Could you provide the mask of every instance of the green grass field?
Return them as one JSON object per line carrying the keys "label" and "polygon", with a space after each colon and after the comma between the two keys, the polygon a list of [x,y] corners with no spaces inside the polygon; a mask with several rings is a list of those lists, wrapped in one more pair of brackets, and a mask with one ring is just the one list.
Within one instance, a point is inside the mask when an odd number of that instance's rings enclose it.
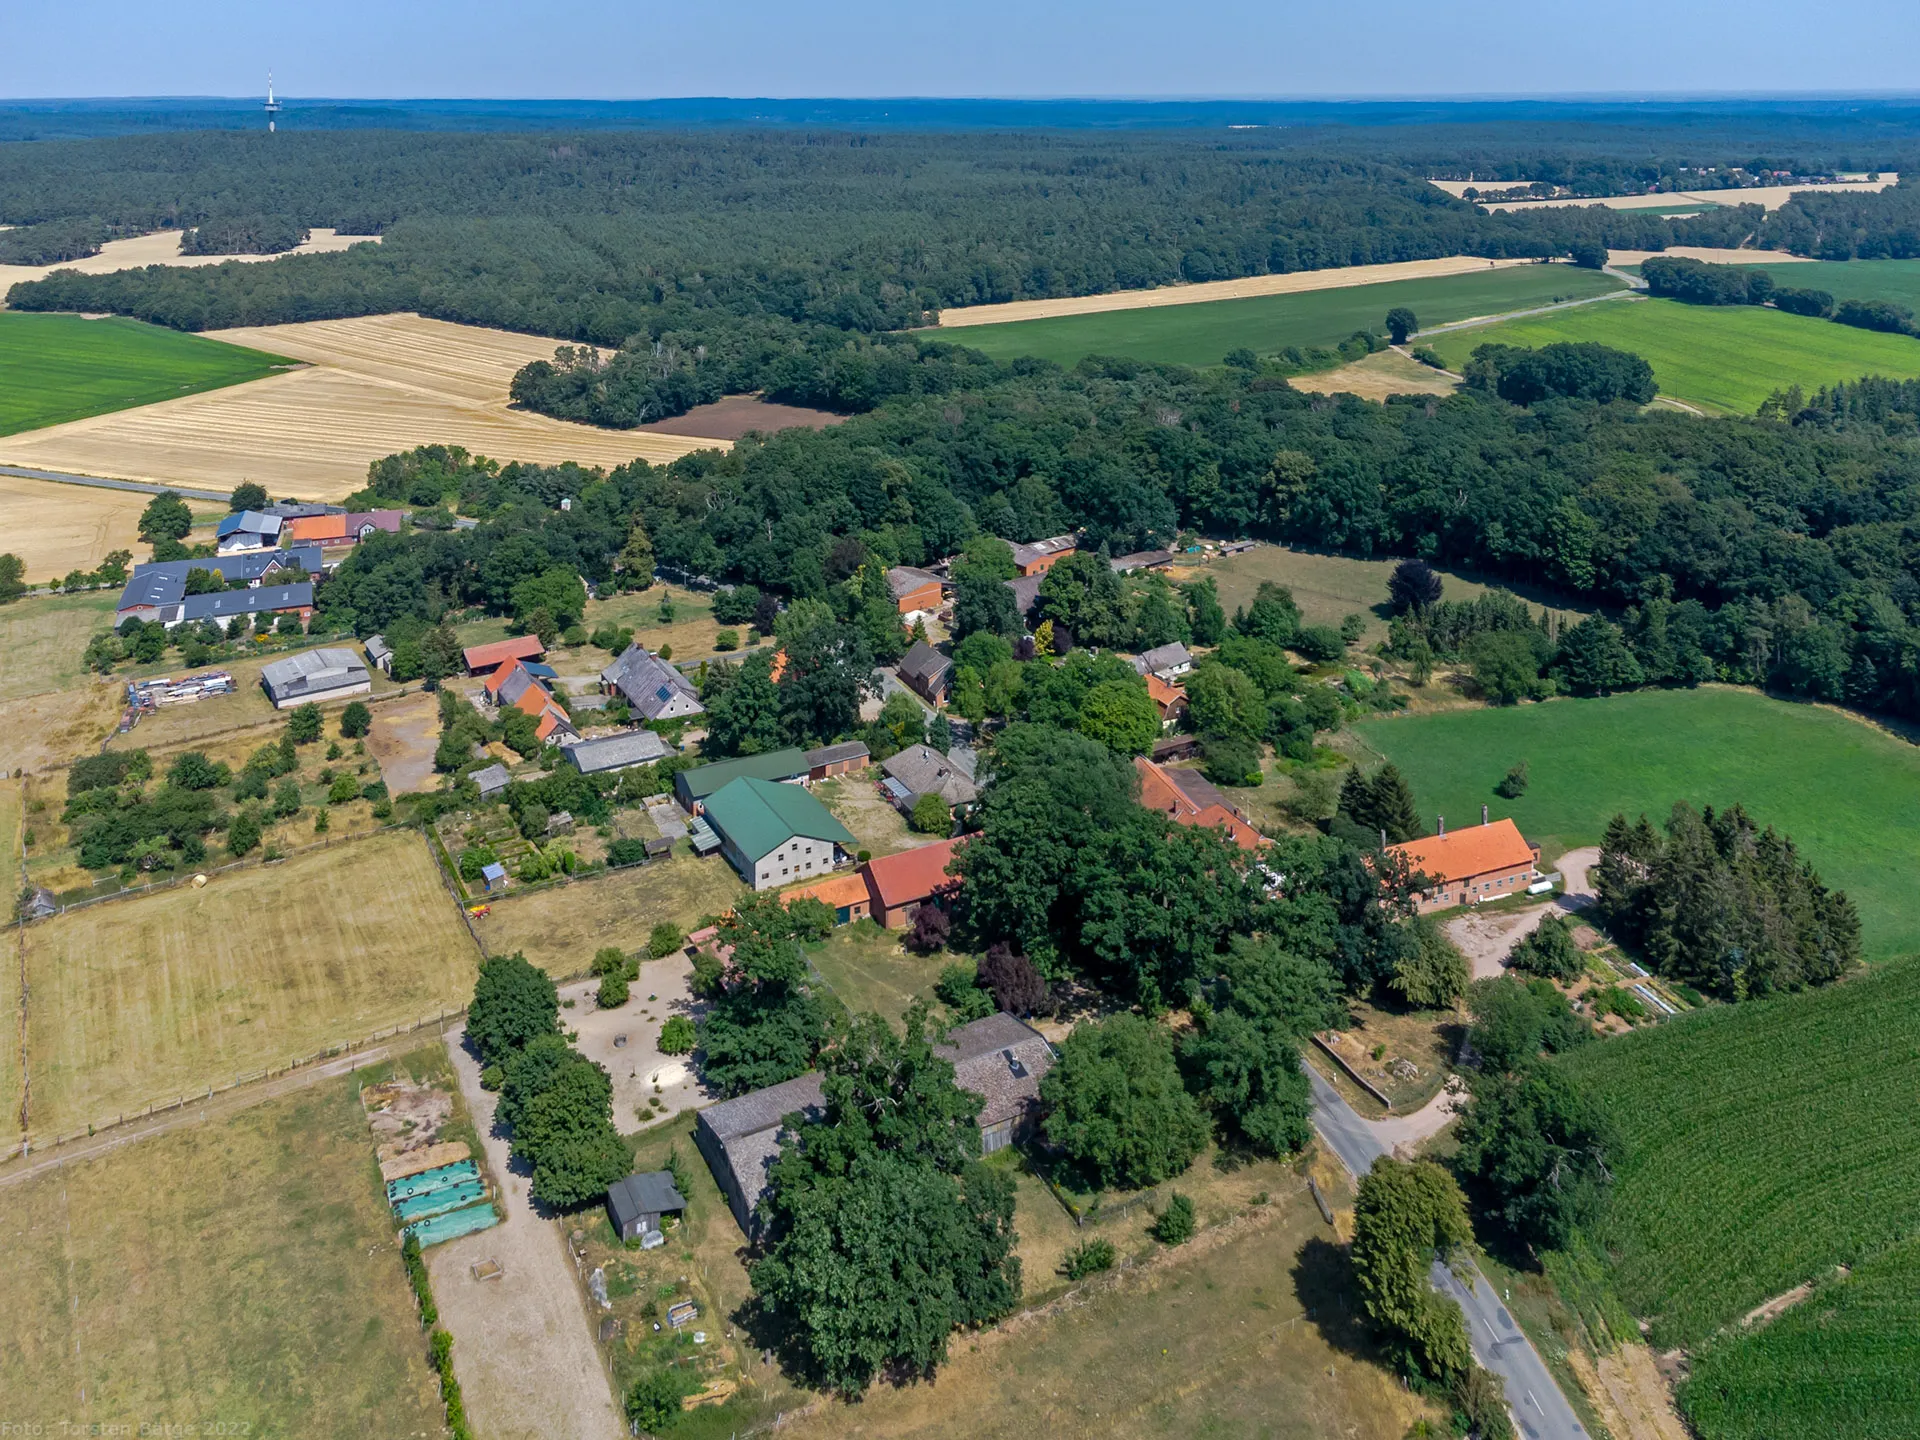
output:
{"label": "green grass field", "polygon": [[[1920,1180],[1920,1112],[1911,1102],[1920,1085],[1920,961],[1905,960],[1824,991],[1707,1010],[1578,1051],[1558,1063],[1614,1114],[1623,1139],[1609,1159],[1616,1185],[1597,1237],[1612,1259],[1612,1285],[1631,1310],[1651,1323],[1651,1345],[1692,1347],[1705,1356],[1683,1398],[1707,1437],[1911,1435],[1920,1313],[1913,1301],[1913,1237]],[[1738,1333],[1744,1315],[1804,1283],[1828,1279],[1839,1265],[1862,1265],[1854,1279],[1746,1335]]]}
{"label": "green grass field", "polygon": [[0,312],[0,368],[9,378],[0,391],[0,436],[254,380],[292,362],[263,352],[120,318],[89,320],[75,315]]}
{"label": "green grass field", "polygon": [[441,1409],[374,1161],[374,1139],[357,1097],[366,1072],[331,1080],[209,1124],[185,1127],[16,1184],[5,1191],[8,1243],[0,1253],[0,1303],[9,1317],[8,1342],[0,1347],[0,1392],[13,1427],[31,1433],[340,1437],[440,1435]]}
{"label": "green grass field", "polygon": [[1920,339],[1872,332],[1758,307],[1705,307],[1663,300],[1610,303],[1453,332],[1433,338],[1432,345],[1452,369],[1460,368],[1480,344],[1498,343],[1534,347],[1557,342],[1597,342],[1639,354],[1651,364],[1662,396],[1716,411],[1750,414],[1774,391],[1797,383],[1810,392],[1826,384],[1874,373],[1902,379],[1920,377]]}
{"label": "green grass field", "polygon": [[1244,346],[1266,355],[1287,346],[1334,346],[1361,328],[1382,331],[1388,309],[1408,305],[1429,326],[1605,293],[1620,288],[1616,281],[1599,273],[1558,265],[1511,267],[1479,273],[1290,294],[969,327],[938,336],[1004,360],[1034,354],[1069,366],[1088,354],[1124,355],[1144,360],[1204,366],[1219,364],[1228,351]]}
{"label": "green grass field", "polygon": [[[1617,811],[1663,821],[1675,800],[1722,806],[1740,801],[1760,821],[1789,834],[1829,883],[1847,890],[1860,911],[1866,953],[1876,960],[1920,950],[1920,894],[1912,881],[1920,850],[1920,749],[1838,712],[1718,687],[1692,691],[1647,691],[1605,699],[1570,700],[1506,709],[1466,710],[1366,722],[1353,731],[1361,744],[1393,760],[1408,778],[1427,824],[1442,813],[1456,826],[1477,822],[1482,803],[1515,820],[1551,861],[1570,847],[1597,843],[1607,820]],[[1503,801],[1492,789],[1510,765],[1525,759],[1532,782],[1521,798]]]}
{"label": "green grass field", "polygon": [[1891,301],[1920,312],[1920,260],[1878,260],[1874,261],[1816,262],[1751,266],[1768,271],[1777,287],[1825,290],[1837,299],[1874,299]]}
{"label": "green grass field", "polygon": [[1920,1242],[1910,1241],[1819,1287],[1812,1296],[1754,1334],[1725,1338],[1694,1356],[1693,1373],[1680,1392],[1680,1400],[1701,1440],[1767,1440],[1780,1434],[1871,1437],[1907,1434],[1920,1410],[1920,1325],[1915,1324],[1914,1301],[1920,1290]]}

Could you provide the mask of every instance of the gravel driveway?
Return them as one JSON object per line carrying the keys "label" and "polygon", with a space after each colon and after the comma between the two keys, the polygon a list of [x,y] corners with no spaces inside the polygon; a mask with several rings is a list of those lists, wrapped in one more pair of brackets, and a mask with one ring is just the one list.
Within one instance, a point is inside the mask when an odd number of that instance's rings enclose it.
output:
{"label": "gravel driveway", "polygon": [[1583,847],[1561,857],[1558,867],[1565,880],[1563,893],[1554,899],[1523,909],[1484,912],[1469,910],[1446,922],[1446,934],[1469,960],[1474,980],[1503,974],[1505,957],[1523,937],[1535,930],[1548,913],[1573,914],[1590,906],[1596,899],[1590,887],[1589,872],[1599,859],[1598,847]]}
{"label": "gravel driveway", "polygon": [[[531,1207],[528,1178],[509,1170],[509,1143],[492,1132],[496,1097],[479,1086],[479,1063],[468,1053],[460,1030],[447,1043],[470,1113],[481,1134],[491,1174],[505,1186],[500,1201],[506,1219],[494,1228],[432,1247],[424,1252],[443,1326],[455,1337],[454,1367],[475,1432],[489,1440],[619,1440],[628,1433],[617,1412],[559,1223],[544,1218]],[[470,1267],[483,1260],[496,1260],[505,1272],[497,1280],[474,1280]]]}

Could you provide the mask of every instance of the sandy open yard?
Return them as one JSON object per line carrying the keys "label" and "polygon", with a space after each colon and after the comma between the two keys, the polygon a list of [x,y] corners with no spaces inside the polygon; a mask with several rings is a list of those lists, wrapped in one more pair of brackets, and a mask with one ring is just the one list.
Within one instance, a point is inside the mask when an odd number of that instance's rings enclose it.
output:
{"label": "sandy open yard", "polygon": [[209,332],[214,337],[309,361],[311,368],[213,392],[23,433],[0,442],[0,459],[32,467],[218,489],[255,479],[276,493],[319,499],[342,497],[363,485],[370,461],[425,443],[451,443],[497,459],[614,467],[638,456],[661,462],[728,442],[689,436],[598,429],[508,408],[507,388],[515,371],[532,360],[550,358],[558,341],[400,314]]}
{"label": "sandy open yard", "polygon": [[[78,909],[31,926],[25,936],[30,1002],[26,1033],[32,1090],[31,1127],[36,1136],[65,1131],[270,1066],[466,1003],[478,956],[419,836],[396,831],[217,876],[202,890],[187,886]],[[7,1096],[4,1114],[17,1113],[18,1096]]]}
{"label": "sandy open yard", "polygon": [[1453,394],[1457,383],[1450,374],[1419,363],[1400,352],[1388,349],[1336,369],[1291,377],[1288,383],[1296,390],[1324,394],[1350,393],[1367,400],[1382,401],[1393,394],[1429,394],[1440,396]]}
{"label": "sandy open yard", "polygon": [[[275,255],[255,254],[233,255],[181,255],[179,248],[182,231],[168,230],[106,243],[97,255],[52,266],[24,266],[0,265],[0,308],[4,308],[6,292],[16,283],[41,279],[59,268],[90,274],[104,274],[158,264],[193,267],[223,263],[227,261],[264,262],[280,258]],[[356,243],[378,243],[382,237],[343,235],[330,228],[314,228],[308,240],[287,254],[309,254],[341,251]]]}
{"label": "sandy open yard", "polygon": [[1082,296],[943,309],[939,322],[940,328],[956,328],[1027,320],[1293,293],[1467,273],[1534,262],[1526,260],[1489,260],[1481,257],[1457,256],[1430,260],[1355,266]]}

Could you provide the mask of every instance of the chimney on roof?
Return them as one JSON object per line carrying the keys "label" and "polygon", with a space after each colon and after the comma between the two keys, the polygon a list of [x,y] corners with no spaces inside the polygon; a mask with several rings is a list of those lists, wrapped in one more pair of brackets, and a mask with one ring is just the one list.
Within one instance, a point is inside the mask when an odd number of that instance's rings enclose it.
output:
{"label": "chimney on roof", "polygon": [[1445,832],[1444,814],[1437,816],[1438,827],[1437,830],[1438,836],[1444,838]]}
{"label": "chimney on roof", "polygon": [[1489,824],[1489,806],[1483,803],[1482,810],[1482,826]]}

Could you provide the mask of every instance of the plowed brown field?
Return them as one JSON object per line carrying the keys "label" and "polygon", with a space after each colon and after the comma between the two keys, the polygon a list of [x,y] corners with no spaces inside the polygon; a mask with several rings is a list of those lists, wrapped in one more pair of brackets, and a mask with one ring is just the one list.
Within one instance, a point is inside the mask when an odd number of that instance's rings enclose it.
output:
{"label": "plowed brown field", "polygon": [[0,460],[42,468],[217,489],[256,479],[274,493],[313,499],[339,498],[364,485],[370,461],[420,444],[448,443],[504,461],[615,466],[637,457],[663,462],[702,448],[727,448],[726,440],[593,428],[509,408],[507,391],[513,372],[531,360],[550,358],[558,341],[399,314],[210,332],[213,338],[274,348],[272,352],[311,362],[312,368],[200,395],[10,436],[0,443]]}

